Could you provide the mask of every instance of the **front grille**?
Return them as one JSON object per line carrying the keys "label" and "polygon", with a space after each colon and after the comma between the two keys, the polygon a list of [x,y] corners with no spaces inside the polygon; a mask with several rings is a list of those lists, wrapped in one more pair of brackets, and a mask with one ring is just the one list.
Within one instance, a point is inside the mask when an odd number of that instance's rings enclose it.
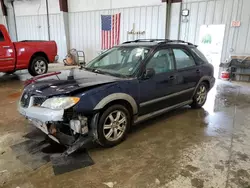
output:
{"label": "front grille", "polygon": [[27,108],[29,106],[30,100],[30,95],[26,94],[28,93],[23,93],[22,97],[21,98],[20,103],[22,107]]}
{"label": "front grille", "polygon": [[43,103],[47,98],[46,97],[34,96],[33,105],[34,106],[41,106]]}
{"label": "front grille", "polygon": [[23,93],[23,94],[20,100],[20,104],[23,108],[27,108],[30,106],[28,105],[35,106],[41,106],[42,104],[47,98],[42,96],[34,96],[27,93]]}
{"label": "front grille", "polygon": [[68,108],[70,109],[66,109],[64,112],[64,118],[67,120],[71,120],[72,119],[74,115],[74,111],[73,108]]}

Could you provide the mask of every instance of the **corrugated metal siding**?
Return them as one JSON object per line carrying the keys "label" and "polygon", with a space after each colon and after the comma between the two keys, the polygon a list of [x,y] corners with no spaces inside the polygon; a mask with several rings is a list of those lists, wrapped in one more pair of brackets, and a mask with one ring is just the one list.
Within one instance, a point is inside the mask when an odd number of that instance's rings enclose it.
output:
{"label": "corrugated metal siding", "polygon": [[0,15],[0,24],[6,25],[6,23],[5,19],[3,15]]}
{"label": "corrugated metal siding", "polygon": [[[225,24],[226,26],[223,48],[222,55],[222,61],[224,61],[228,58],[230,54],[250,54],[250,13],[249,9],[250,5],[250,0],[185,0],[183,4],[183,9],[186,8],[190,10],[190,15],[188,18],[188,22],[181,22],[181,29],[180,38],[184,40],[198,44],[199,42],[199,31],[201,25],[220,24]],[[241,26],[238,28],[231,27],[231,22],[235,20],[241,21]]]}
{"label": "corrugated metal siding", "polygon": [[[79,50],[84,50],[86,56],[86,60],[88,61],[97,56],[101,49],[101,15],[121,13],[121,38],[121,42],[138,38],[164,38],[165,34],[165,19],[164,17],[165,9],[162,5],[156,6],[137,7],[131,8],[127,8],[108,10],[103,10],[89,11],[69,13],[70,42],[70,47],[75,48]],[[135,31],[146,31],[146,34],[138,37],[136,36],[127,36],[127,31],[131,30],[133,26],[133,23],[135,23]]]}
{"label": "corrugated metal siding", "polygon": [[50,17],[50,36],[51,40],[55,40],[57,44],[58,49],[59,61],[62,62],[62,61],[65,57],[67,53],[67,51],[65,43],[65,36],[63,24],[61,14],[51,14]]}
{"label": "corrugated metal siding", "polygon": [[[46,15],[32,15],[30,16],[17,16],[16,19],[16,24],[17,28],[18,38],[19,41],[24,40],[48,40],[47,19]],[[50,17],[50,30],[51,40],[55,40],[57,44],[58,48],[58,54],[60,58],[61,61],[67,53],[65,49],[66,49],[65,45],[62,43],[64,38],[62,21],[61,20],[60,14],[51,14]]]}
{"label": "corrugated metal siding", "polygon": [[42,15],[36,16],[37,15],[33,15],[31,16],[22,16],[16,17],[16,24],[17,28],[18,38],[19,41],[24,40],[46,40],[48,39],[47,24],[46,15]]}

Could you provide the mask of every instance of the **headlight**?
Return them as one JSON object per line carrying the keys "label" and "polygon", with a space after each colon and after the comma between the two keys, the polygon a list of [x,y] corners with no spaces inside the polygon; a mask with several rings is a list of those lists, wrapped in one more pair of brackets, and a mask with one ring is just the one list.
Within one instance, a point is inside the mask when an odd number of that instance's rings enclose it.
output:
{"label": "headlight", "polygon": [[50,98],[45,101],[41,106],[44,107],[57,110],[62,109],[67,109],[73,106],[79,102],[80,98],[76,97],[53,97],[55,98]]}

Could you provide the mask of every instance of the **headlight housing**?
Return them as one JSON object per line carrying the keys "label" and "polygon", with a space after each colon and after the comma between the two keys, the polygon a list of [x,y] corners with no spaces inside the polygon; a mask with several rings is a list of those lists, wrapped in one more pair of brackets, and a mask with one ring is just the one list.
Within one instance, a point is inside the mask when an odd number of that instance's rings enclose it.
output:
{"label": "headlight housing", "polygon": [[53,97],[48,99],[44,102],[43,103],[41,106],[47,108],[53,109],[56,110],[67,109],[73,106],[79,102],[80,98],[76,97]]}

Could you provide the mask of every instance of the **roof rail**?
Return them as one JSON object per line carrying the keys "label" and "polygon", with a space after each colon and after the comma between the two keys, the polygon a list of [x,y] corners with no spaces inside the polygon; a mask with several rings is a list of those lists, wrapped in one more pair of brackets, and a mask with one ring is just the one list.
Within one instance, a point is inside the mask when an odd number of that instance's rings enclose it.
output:
{"label": "roof rail", "polygon": [[159,42],[159,44],[163,44],[173,42],[184,43],[190,45],[195,45],[193,44],[192,43],[181,40],[177,40],[163,39],[137,39],[133,41],[129,41],[122,43],[125,44],[129,43],[144,42]]}
{"label": "roof rail", "polygon": [[151,42],[164,41],[166,42],[170,40],[168,39],[138,39],[133,42]]}
{"label": "roof rail", "polygon": [[131,41],[127,41],[122,44],[124,44],[128,43],[141,42],[151,42],[164,41],[169,41],[169,39],[138,39]]}
{"label": "roof rail", "polygon": [[195,45],[192,43],[181,40],[169,40],[169,42],[175,42],[184,43],[190,45]]}

